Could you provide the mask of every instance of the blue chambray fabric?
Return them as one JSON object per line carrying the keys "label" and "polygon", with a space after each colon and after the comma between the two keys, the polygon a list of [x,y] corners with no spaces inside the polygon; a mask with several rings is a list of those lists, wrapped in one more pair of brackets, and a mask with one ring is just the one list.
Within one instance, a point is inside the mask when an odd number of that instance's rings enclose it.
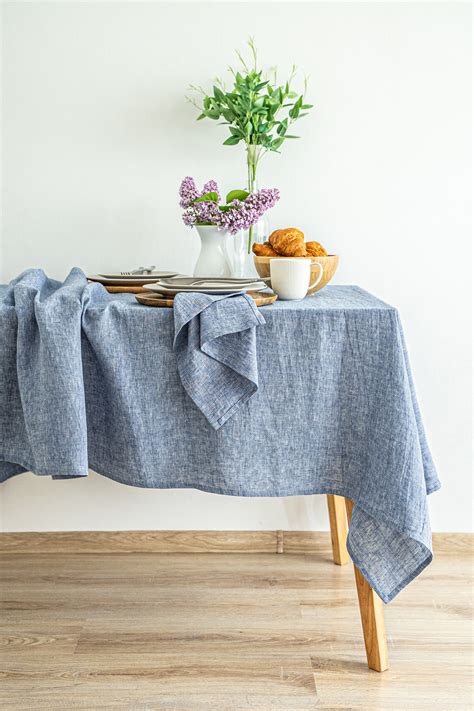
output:
{"label": "blue chambray fabric", "polygon": [[266,323],[249,295],[215,296],[195,293],[187,294],[176,294],[173,310],[175,330],[174,346],[181,383],[192,400],[215,429],[219,429],[258,389],[258,372],[256,348],[256,326]]}
{"label": "blue chambray fabric", "polygon": [[[183,303],[182,320],[170,309],[144,308],[129,294],[110,295],[99,284],[88,284],[81,270],[73,269],[63,284],[47,278],[41,270],[29,270],[0,291],[0,481],[27,470],[56,478],[87,476],[88,468],[127,485],[155,488],[194,488],[214,493],[242,496],[278,496],[334,494],[352,498],[354,506],[347,544],[353,560],[382,599],[387,603],[432,560],[427,495],[440,487],[423,429],[397,311],[356,286],[330,286],[300,302],[278,302],[257,310],[265,322],[254,329],[258,369],[258,389],[216,430],[183,387],[178,366],[180,354],[185,357],[186,343],[179,343],[206,317],[211,315],[216,303],[187,320],[189,304]],[[227,298],[218,306],[219,318],[209,318],[205,331],[211,334],[226,333]],[[248,305],[239,298],[242,312],[248,316]],[[219,392],[225,399],[225,388],[220,381]]]}

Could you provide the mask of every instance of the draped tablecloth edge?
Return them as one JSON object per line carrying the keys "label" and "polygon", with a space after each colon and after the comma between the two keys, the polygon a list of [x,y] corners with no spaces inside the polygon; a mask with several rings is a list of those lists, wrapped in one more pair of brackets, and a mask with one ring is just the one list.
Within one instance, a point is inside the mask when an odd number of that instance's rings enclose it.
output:
{"label": "draped tablecloth edge", "polygon": [[433,553],[420,540],[419,542],[427,552],[425,559],[421,561],[417,568],[408,575],[392,590],[388,593],[383,593],[377,584],[367,571],[363,565],[361,565],[353,551],[349,539],[346,544],[347,550],[353,562],[360,571],[371,587],[385,604],[390,603],[398,594],[405,587],[419,575],[433,560]]}
{"label": "draped tablecloth edge", "polygon": [[[430,564],[433,558],[433,553],[419,537],[421,532],[399,528],[389,517],[384,516],[378,511],[372,511],[366,506],[359,503],[354,493],[342,488],[331,486],[324,486],[316,487],[296,493],[286,493],[284,489],[272,494],[260,494],[232,493],[224,487],[207,485],[202,487],[190,486],[169,482],[164,486],[160,486],[158,490],[186,490],[190,489],[218,495],[231,496],[243,498],[278,498],[298,496],[333,495],[344,497],[353,501],[354,505],[378,520],[382,521],[399,533],[408,536],[421,545],[426,552],[426,556],[414,570],[401,581],[394,589],[387,593],[382,592],[375,581],[366,570],[353,550],[348,538],[347,543],[347,549],[352,560],[359,569],[372,588],[385,604],[389,603],[413,580]],[[44,476],[51,476],[53,480],[85,479],[89,474],[59,475],[34,471],[24,466],[25,471],[16,472],[0,483],[3,483],[23,473],[30,472],[35,475]],[[91,465],[90,470],[115,482],[135,488],[150,489],[158,489],[154,486],[145,484],[131,484],[120,476],[102,472]],[[439,481],[436,486],[427,492],[427,496],[438,490],[441,486]]]}

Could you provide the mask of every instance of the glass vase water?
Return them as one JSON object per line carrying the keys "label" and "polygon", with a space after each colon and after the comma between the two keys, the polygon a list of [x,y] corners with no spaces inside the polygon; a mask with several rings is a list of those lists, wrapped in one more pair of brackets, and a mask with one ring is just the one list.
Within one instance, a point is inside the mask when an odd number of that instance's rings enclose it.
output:
{"label": "glass vase water", "polygon": [[[258,278],[258,274],[255,268],[252,249],[253,243],[262,243],[267,240],[269,233],[268,221],[265,213],[256,223],[246,230],[241,230],[234,236],[230,235],[227,243],[228,259],[231,271],[233,277],[253,277]],[[248,146],[248,192],[253,193],[258,191],[258,185],[256,177],[256,152],[257,146]]]}

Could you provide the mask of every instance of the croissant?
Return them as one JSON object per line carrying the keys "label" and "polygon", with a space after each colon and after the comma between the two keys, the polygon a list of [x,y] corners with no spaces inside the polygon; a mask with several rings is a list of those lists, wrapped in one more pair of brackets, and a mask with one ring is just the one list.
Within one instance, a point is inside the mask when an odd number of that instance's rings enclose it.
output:
{"label": "croissant", "polygon": [[252,249],[255,255],[258,256],[275,257],[279,256],[278,254],[269,243],[270,242],[266,242],[262,244],[256,243],[253,244]]}
{"label": "croissant", "polygon": [[312,241],[305,243],[306,251],[307,256],[327,256],[327,252],[323,246],[318,242]]}
{"label": "croissant", "polygon": [[304,233],[295,228],[287,228],[285,229],[277,230],[272,233],[269,238],[269,243],[279,255],[290,257],[302,257],[306,256],[306,249],[304,241]]}

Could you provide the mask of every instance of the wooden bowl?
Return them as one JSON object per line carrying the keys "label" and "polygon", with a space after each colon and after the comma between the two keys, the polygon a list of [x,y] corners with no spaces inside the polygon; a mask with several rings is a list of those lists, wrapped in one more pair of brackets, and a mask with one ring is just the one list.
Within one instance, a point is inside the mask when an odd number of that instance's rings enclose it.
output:
{"label": "wooden bowl", "polygon": [[[330,282],[338,267],[339,259],[339,255],[329,255],[321,257],[310,257],[312,264],[320,263],[323,268],[323,275],[321,280],[317,286],[312,289],[308,289],[308,294],[314,293],[322,289]],[[270,277],[270,260],[279,257],[254,256],[255,267],[260,277],[265,278]],[[319,268],[311,266],[311,277],[310,281],[316,279],[319,273]],[[309,259],[309,257],[300,257],[303,259]]]}

